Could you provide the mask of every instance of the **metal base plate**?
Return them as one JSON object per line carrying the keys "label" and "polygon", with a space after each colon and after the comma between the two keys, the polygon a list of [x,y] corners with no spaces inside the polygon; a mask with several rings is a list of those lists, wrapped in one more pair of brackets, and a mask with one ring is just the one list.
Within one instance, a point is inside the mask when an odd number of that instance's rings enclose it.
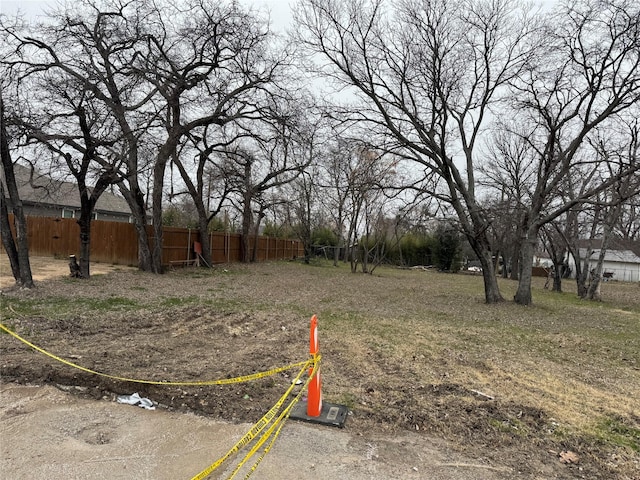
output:
{"label": "metal base plate", "polygon": [[290,418],[307,422],[344,428],[345,421],[348,415],[348,406],[340,405],[323,402],[321,412],[318,417],[311,417],[307,415],[307,401],[301,401],[296,404],[291,411]]}

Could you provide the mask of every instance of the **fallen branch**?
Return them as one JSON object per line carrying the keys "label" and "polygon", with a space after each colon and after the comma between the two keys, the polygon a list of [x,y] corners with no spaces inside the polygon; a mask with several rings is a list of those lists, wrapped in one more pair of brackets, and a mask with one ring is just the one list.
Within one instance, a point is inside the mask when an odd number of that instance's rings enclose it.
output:
{"label": "fallen branch", "polygon": [[496,467],[488,465],[477,464],[457,463],[440,463],[435,466],[442,467],[469,468],[477,468],[496,471],[503,472],[511,472],[514,470],[509,467]]}
{"label": "fallen branch", "polygon": [[495,397],[484,393],[477,390],[471,389],[469,391],[479,396],[489,400],[494,400],[495,398]]}

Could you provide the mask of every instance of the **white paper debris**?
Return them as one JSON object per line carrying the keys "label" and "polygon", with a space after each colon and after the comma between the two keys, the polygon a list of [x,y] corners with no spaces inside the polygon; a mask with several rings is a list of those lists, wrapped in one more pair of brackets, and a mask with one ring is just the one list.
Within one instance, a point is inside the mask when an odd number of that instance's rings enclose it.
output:
{"label": "white paper debris", "polygon": [[117,396],[117,402],[120,403],[132,405],[137,405],[148,410],[155,410],[155,407],[153,403],[150,399],[144,397],[140,397],[137,392],[131,395]]}

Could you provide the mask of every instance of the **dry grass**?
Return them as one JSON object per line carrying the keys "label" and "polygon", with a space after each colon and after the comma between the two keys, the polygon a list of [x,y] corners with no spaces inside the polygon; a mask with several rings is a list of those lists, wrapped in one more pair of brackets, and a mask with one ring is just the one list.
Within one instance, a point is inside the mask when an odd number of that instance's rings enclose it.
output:
{"label": "dry grass", "polygon": [[[288,353],[306,351],[306,324],[311,314],[319,315],[324,377],[323,393],[328,401],[347,404],[355,413],[349,427],[362,432],[372,429],[394,430],[400,428],[429,432],[457,442],[461,449],[486,458],[511,456],[516,469],[532,474],[530,478],[604,478],[640,479],[640,284],[604,283],[602,303],[577,300],[571,280],[564,283],[567,293],[553,293],[542,288],[545,279],[534,279],[534,305],[525,308],[508,301],[497,305],[484,305],[481,276],[380,268],[373,275],[351,274],[346,266],[335,268],[323,262],[309,266],[287,262],[246,266],[226,266],[211,271],[186,269],[158,277],[129,271],[118,271],[86,281],[64,279],[43,282],[35,292],[7,292],[14,309],[23,315],[53,319],[119,316],[164,315],[167,321],[204,311],[240,314],[278,331],[282,325],[299,336],[299,345]],[[564,477],[546,463],[560,450],[575,450],[582,456],[579,468]],[[505,298],[512,298],[517,285],[510,280],[499,281]],[[257,350],[278,346],[247,345]],[[494,398],[490,400],[473,392],[481,392]]]}

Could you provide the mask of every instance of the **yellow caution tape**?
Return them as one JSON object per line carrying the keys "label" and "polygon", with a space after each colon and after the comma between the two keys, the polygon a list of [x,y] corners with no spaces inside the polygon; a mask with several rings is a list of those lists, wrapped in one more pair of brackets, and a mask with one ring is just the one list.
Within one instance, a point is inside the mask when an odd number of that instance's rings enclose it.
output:
{"label": "yellow caution tape", "polygon": [[252,466],[249,471],[245,476],[245,480],[247,480],[255,471],[262,460],[267,454],[270,450],[275,442],[283,426],[284,426],[284,422],[281,422],[275,434],[263,452]]}
{"label": "yellow caution tape", "polygon": [[[259,442],[245,457],[235,468],[229,479],[233,478],[240,469],[271,434],[273,430],[283,418],[288,416],[292,408],[299,399],[313,377],[317,371],[321,357],[320,355],[316,355],[313,359],[308,360],[306,365],[302,367],[298,374],[293,380],[291,385],[271,409],[259,420],[250,429],[229,451],[215,462],[195,476],[190,480],[203,480],[216,470],[217,468],[256,438],[260,432],[266,428],[272,421],[295,387],[297,382],[305,372],[308,366],[313,365],[313,368],[307,380],[297,395],[282,412],[270,428],[260,438]],[[252,468],[247,477],[255,470],[262,459],[270,449],[280,431],[279,428],[277,433],[264,452]]]}
{"label": "yellow caution tape", "polygon": [[279,435],[294,406],[300,399],[318,368],[314,368],[313,372],[308,378],[304,386],[297,395],[293,398],[289,404],[281,413],[271,426],[262,436],[251,450],[247,454],[241,463],[236,468],[228,480],[233,479],[236,474],[240,469],[257,451],[273,433],[271,440],[262,453],[246,474],[244,478],[246,480],[253,474],[263,459],[271,449]]}
{"label": "yellow caution tape", "polygon": [[295,397],[290,402],[287,406],[274,421],[267,431],[260,437],[250,451],[246,454],[244,458],[236,467],[232,473],[228,478],[228,480],[232,480],[244,465],[260,448],[273,433],[277,426],[277,431],[263,453],[253,465],[245,477],[245,480],[250,477],[269,450],[274,443],[291,411],[294,405],[298,402],[317,370],[317,363],[308,379],[303,387]]}
{"label": "yellow caution tape", "polygon": [[[154,385],[179,386],[201,386],[230,384],[256,380],[298,367],[301,369],[287,390],[270,410],[257,422],[251,428],[226,454],[201,472],[192,478],[192,480],[202,480],[207,477],[228,459],[254,440],[258,438],[255,444],[233,471],[229,479],[233,478],[248,461],[273,434],[271,440],[245,476],[245,480],[249,478],[272,447],[293,407],[299,400],[318,370],[321,358],[321,354],[315,354],[310,359],[265,371],[233,378],[204,381],[183,382],[143,380],[117,376],[95,371],[66,360],[43,349],[30,342],[0,323],[0,329],[37,351],[61,363],[88,373],[120,381]],[[306,381],[298,393],[283,410],[282,407],[304,373],[311,365],[312,368]],[[270,426],[263,434],[258,436],[269,424]]]}
{"label": "yellow caution tape", "polygon": [[53,359],[66,365],[85,372],[114,380],[143,384],[154,385],[177,386],[197,386],[224,385],[251,381],[266,377],[298,367],[305,367],[309,366],[310,360],[303,361],[261,372],[232,378],[214,380],[185,382],[144,380],[130,378],[112,375],[92,370],[69,361],[48,352],[23,338],[2,324],[0,324],[0,329],[37,351]]}

